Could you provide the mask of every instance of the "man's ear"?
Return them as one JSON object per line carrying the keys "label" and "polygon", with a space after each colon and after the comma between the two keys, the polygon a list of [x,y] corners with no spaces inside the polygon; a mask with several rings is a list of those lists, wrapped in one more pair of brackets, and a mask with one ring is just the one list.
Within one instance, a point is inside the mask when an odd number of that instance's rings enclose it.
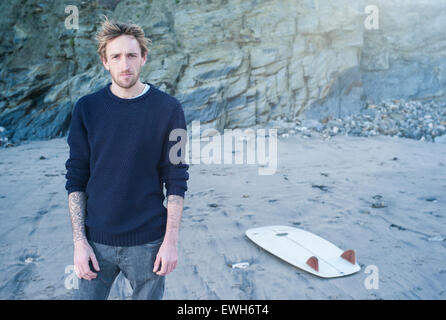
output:
{"label": "man's ear", "polygon": [[143,60],[143,64],[142,62],[141,66],[144,66],[147,60],[148,55],[147,51],[143,57],[142,56]]}
{"label": "man's ear", "polygon": [[109,70],[108,62],[107,62],[106,58],[105,58],[101,56],[101,60],[103,64],[107,71],[108,70]]}

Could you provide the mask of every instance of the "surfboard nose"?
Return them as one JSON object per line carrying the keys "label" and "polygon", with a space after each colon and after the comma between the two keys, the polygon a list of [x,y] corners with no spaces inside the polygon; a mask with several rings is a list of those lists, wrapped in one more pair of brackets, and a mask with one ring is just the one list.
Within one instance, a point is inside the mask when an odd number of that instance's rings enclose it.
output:
{"label": "surfboard nose", "polygon": [[352,249],[344,251],[341,255],[341,257],[353,264],[357,263],[356,262],[355,254],[354,250],[350,250]]}

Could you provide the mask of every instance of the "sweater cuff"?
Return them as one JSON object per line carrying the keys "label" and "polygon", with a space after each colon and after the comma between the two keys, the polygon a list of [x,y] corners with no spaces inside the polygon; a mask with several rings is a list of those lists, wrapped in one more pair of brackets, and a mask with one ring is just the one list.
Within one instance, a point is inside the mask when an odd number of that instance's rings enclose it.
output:
{"label": "sweater cuff", "polygon": [[77,186],[74,186],[67,189],[67,191],[68,195],[73,192],[79,191],[81,192],[85,192],[85,188]]}
{"label": "sweater cuff", "polygon": [[170,186],[166,191],[166,197],[168,197],[170,195],[176,195],[180,196],[184,198],[185,190],[182,188],[174,186]]}

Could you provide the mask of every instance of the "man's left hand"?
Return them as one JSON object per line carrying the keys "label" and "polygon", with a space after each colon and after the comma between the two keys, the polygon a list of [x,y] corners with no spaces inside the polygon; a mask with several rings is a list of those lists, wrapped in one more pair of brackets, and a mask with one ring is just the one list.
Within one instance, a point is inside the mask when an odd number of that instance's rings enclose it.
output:
{"label": "man's left hand", "polygon": [[[157,254],[156,259],[154,265],[153,272],[156,272],[157,275],[164,276],[168,274],[174,270],[177,264],[178,259],[178,255],[177,244],[166,239],[163,242]],[[160,267],[161,264],[161,269]]]}

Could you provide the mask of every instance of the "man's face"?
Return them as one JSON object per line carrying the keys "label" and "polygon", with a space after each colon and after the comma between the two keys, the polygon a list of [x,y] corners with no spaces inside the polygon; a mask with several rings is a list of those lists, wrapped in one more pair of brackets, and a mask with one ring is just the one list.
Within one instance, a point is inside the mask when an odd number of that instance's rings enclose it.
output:
{"label": "man's face", "polygon": [[106,46],[106,54],[107,60],[101,58],[105,68],[110,71],[113,81],[119,86],[123,88],[131,88],[139,79],[141,67],[146,63],[146,56],[141,56],[141,49],[139,44],[135,37],[127,35],[122,35],[109,41]]}

